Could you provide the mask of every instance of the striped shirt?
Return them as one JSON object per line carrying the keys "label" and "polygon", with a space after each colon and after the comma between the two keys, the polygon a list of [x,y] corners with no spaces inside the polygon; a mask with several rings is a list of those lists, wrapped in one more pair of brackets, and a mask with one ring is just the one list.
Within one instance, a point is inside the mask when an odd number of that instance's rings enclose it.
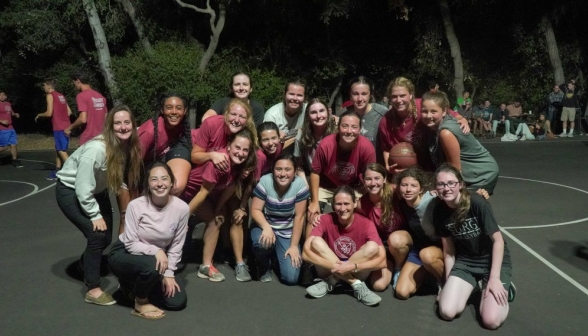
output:
{"label": "striped shirt", "polygon": [[265,201],[263,212],[266,219],[273,229],[275,234],[284,238],[291,238],[295,215],[295,207],[296,203],[309,199],[310,194],[305,182],[298,176],[295,177],[286,193],[280,197],[274,187],[273,173],[263,175],[253,191],[253,196]]}

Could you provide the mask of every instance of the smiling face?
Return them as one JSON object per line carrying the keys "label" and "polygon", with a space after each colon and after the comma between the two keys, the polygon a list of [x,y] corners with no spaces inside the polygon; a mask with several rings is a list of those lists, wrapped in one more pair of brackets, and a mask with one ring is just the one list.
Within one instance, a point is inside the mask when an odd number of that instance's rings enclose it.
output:
{"label": "smiling face", "polygon": [[424,191],[419,182],[419,181],[412,177],[404,177],[399,184],[399,192],[402,198],[410,205],[417,203],[420,199]]}
{"label": "smiling face", "polygon": [[354,105],[355,111],[364,111],[368,106],[370,101],[371,95],[370,89],[368,85],[361,83],[357,83],[352,86],[350,90],[350,98]]}
{"label": "smiling face", "polygon": [[402,112],[406,113],[410,112],[412,95],[411,95],[406,87],[401,86],[397,86],[392,89],[391,94],[391,103],[393,108],[398,112]]}
{"label": "smiling face", "polygon": [[159,167],[152,168],[149,173],[148,184],[150,194],[152,198],[163,198],[168,197],[171,190],[172,184],[171,178],[167,171],[164,167],[158,166]]}
{"label": "smiling face", "polygon": [[231,134],[235,134],[243,129],[247,121],[248,116],[247,112],[244,107],[238,104],[232,104],[229,109],[226,115],[225,119],[225,123],[228,129]]}
{"label": "smiling face", "polygon": [[274,130],[266,130],[261,132],[260,137],[260,141],[261,147],[264,152],[268,154],[272,154],[276,153],[280,140],[278,133]]}
{"label": "smiling face", "polygon": [[173,128],[177,126],[182,122],[186,112],[185,106],[182,99],[178,97],[168,97],[164,102],[162,113],[166,127]]}
{"label": "smiling face", "polygon": [[355,116],[345,116],[341,118],[339,123],[339,127],[338,131],[340,143],[347,145],[352,145],[356,143],[360,132],[360,120]]}
{"label": "smiling face", "polygon": [[439,198],[447,203],[451,207],[456,207],[458,206],[461,193],[460,190],[462,186],[459,182],[458,178],[454,174],[450,172],[446,172],[442,171],[437,174],[435,187]]}
{"label": "smiling face", "polygon": [[274,180],[276,184],[281,190],[285,190],[289,187],[293,180],[295,176],[295,168],[291,160],[284,159],[276,161],[274,166],[273,171]]}
{"label": "smiling face", "polygon": [[318,127],[320,127],[326,125],[329,114],[327,107],[321,103],[314,103],[309,107],[308,114],[309,118],[311,122],[311,125]]}
{"label": "smiling face", "polygon": [[440,107],[434,100],[422,100],[421,118],[422,122],[429,128],[433,129],[437,129],[446,114],[445,110]]}
{"label": "smiling face", "polygon": [[235,98],[247,99],[252,91],[253,90],[251,86],[250,78],[246,75],[240,74],[233,77],[232,87],[232,91]]}
{"label": "smiling face", "polygon": [[355,205],[352,198],[350,194],[340,192],[335,195],[333,201],[333,209],[337,215],[340,224],[345,226],[351,223],[353,217],[354,209]]}
{"label": "smiling face", "polygon": [[132,135],[133,126],[130,114],[128,111],[119,111],[114,114],[113,119],[113,129],[116,137],[122,142],[126,142]]}
{"label": "smiling face", "polygon": [[291,83],[285,93],[284,99],[284,103],[286,108],[286,114],[293,115],[301,109],[305,98],[305,89],[303,86],[292,84]]}
{"label": "smiling face", "polygon": [[238,136],[228,145],[227,150],[230,160],[234,165],[238,165],[246,161],[250,152],[251,148],[251,144],[250,140],[244,137]]}
{"label": "smiling face", "polygon": [[378,172],[368,169],[367,169],[364,176],[364,185],[367,190],[369,194],[375,195],[379,195],[382,193],[385,181],[385,177]]}

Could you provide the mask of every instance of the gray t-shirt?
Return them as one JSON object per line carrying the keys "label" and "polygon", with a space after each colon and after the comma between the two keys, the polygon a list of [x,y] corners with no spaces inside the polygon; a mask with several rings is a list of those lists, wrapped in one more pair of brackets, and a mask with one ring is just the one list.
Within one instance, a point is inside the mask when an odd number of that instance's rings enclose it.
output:
{"label": "gray t-shirt", "polygon": [[[364,114],[362,118],[362,122],[361,135],[365,136],[372,144],[376,150],[378,149],[376,140],[378,132],[378,128],[381,120],[384,115],[388,110],[386,107],[376,103],[371,103],[371,109],[368,113]],[[351,106],[347,109],[352,111],[354,107]]]}
{"label": "gray t-shirt", "polygon": [[465,182],[468,187],[482,187],[488,185],[498,177],[499,172],[499,168],[496,162],[489,152],[485,149],[471,133],[463,134],[457,121],[448,114],[439,127],[439,131],[434,135],[429,137],[429,149],[433,163],[438,167],[446,160],[443,150],[439,142],[439,133],[445,129],[449,130],[458,140],[460,147],[461,173]]}

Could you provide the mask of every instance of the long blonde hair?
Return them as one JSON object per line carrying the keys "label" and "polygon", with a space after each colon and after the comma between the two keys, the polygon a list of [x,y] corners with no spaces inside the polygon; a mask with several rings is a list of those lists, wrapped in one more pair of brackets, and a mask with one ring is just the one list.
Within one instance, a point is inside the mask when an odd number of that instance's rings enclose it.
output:
{"label": "long blonde hair", "polygon": [[234,105],[238,105],[242,107],[246,111],[247,115],[247,120],[244,128],[248,129],[252,133],[252,137],[253,145],[255,149],[259,148],[258,138],[257,133],[256,127],[253,118],[252,113],[252,109],[249,103],[243,99],[237,98],[232,98],[226,106],[224,113],[224,117],[225,123],[227,123],[230,109]]}
{"label": "long blonde hair", "polygon": [[[386,91],[390,102],[392,101],[392,90],[396,87],[402,87],[406,88],[410,95],[412,96],[410,100],[411,108],[411,115],[415,126],[418,119],[417,109],[415,101],[415,87],[413,83],[408,79],[404,77],[398,77],[389,83]],[[394,118],[392,118],[393,122],[392,123],[392,128],[395,129],[399,127],[400,123]],[[396,112],[392,106],[391,111]]]}
{"label": "long blonde hair", "polygon": [[[137,122],[132,112],[128,106],[124,105],[118,105],[111,109],[106,117],[102,136],[106,150],[107,182],[109,190],[117,194],[122,184],[126,183],[131,193],[136,193],[140,188],[143,163],[137,128]],[[114,129],[114,114],[125,110],[129,115],[132,123],[131,136],[125,145],[121,144],[119,139],[116,135]],[[127,174],[127,178],[125,180],[125,174]]]}

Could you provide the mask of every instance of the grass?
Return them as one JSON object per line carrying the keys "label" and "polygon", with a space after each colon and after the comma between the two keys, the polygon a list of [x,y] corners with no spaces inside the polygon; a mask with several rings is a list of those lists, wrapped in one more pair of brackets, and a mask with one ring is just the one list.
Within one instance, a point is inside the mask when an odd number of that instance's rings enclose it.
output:
{"label": "grass", "polygon": [[[50,136],[42,134],[17,134],[18,150],[55,150],[55,145],[53,137],[54,136]],[[78,147],[79,137],[71,137],[70,140],[69,149],[74,149]]]}

